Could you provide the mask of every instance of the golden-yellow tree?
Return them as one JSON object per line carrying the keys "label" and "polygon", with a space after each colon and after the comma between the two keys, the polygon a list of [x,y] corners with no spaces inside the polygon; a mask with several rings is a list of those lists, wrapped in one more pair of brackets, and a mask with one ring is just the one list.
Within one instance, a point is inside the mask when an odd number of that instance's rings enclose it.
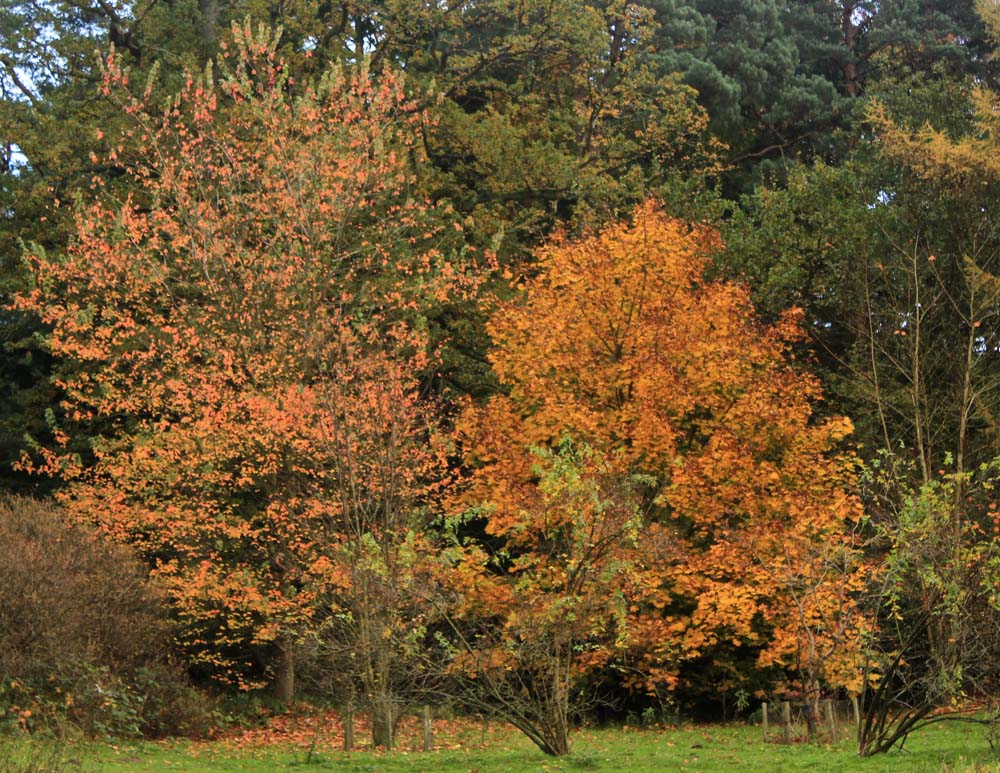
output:
{"label": "golden-yellow tree", "polygon": [[[687,660],[731,647],[757,650],[759,666],[778,665],[797,672],[802,687],[815,700],[820,685],[854,687],[857,620],[852,600],[859,586],[859,561],[849,534],[860,515],[850,456],[835,451],[852,426],[846,418],[816,419],[812,407],[820,395],[816,380],[792,360],[791,343],[801,336],[794,310],[771,327],[758,320],[744,286],[706,278],[710,257],[721,244],[712,229],[667,218],[652,201],[637,209],[631,223],[619,223],[583,240],[556,239],[539,253],[538,273],[524,282],[522,297],[498,307],[488,327],[496,347],[491,361],[507,393],[466,411],[461,431],[472,474],[461,501],[484,516],[486,532],[505,546],[488,561],[476,584],[511,640],[557,643],[567,637],[577,643],[563,672],[565,699],[581,672],[614,658],[629,662],[632,688],[673,690]],[[588,452],[571,491],[588,506],[553,497],[552,467],[539,462],[566,440]],[[585,565],[587,591],[572,586],[569,579]],[[530,573],[534,595],[510,591]],[[491,647],[516,659],[505,666],[516,671],[518,647]],[[602,604],[580,605],[585,597],[601,598]],[[530,617],[520,609],[532,597]]]}

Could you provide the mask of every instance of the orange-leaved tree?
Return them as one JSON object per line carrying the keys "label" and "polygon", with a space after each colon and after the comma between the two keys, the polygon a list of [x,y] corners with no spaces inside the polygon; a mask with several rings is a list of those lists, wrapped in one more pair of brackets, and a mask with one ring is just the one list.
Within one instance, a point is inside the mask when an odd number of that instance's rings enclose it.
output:
{"label": "orange-leaved tree", "polygon": [[[394,581],[411,582],[424,549],[422,516],[441,471],[440,460],[428,443],[434,421],[417,396],[422,380],[433,368],[425,317],[470,287],[465,272],[449,259],[452,229],[414,192],[418,126],[428,118],[406,98],[399,74],[332,70],[314,84],[293,84],[275,51],[273,35],[235,26],[216,64],[156,110],[150,92],[135,97],[114,54],[107,61],[103,90],[133,118],[130,138],[110,141],[107,161],[133,182],[131,195],[116,194],[97,183],[91,200],[77,206],[77,234],[65,256],[28,251],[36,285],[17,302],[50,325],[49,347],[63,364],[61,384],[67,396],[56,419],[56,442],[29,464],[66,478],[65,503],[79,518],[97,520],[108,532],[139,547],[169,591],[185,628],[183,644],[210,676],[251,687],[262,680],[252,660],[278,652],[274,674],[281,697],[291,697],[294,638],[317,625],[317,611],[359,624],[361,611],[379,618],[364,630],[340,625],[338,635],[383,637],[406,626]],[[385,699],[388,665],[353,664],[364,695]],[[75,453],[80,436],[90,438],[84,453]]]}
{"label": "orange-leaved tree", "polygon": [[[580,673],[613,657],[628,670],[631,687],[653,691],[674,689],[693,658],[718,657],[729,647],[758,653],[757,664],[798,670],[812,696],[820,686],[852,686],[858,620],[851,601],[858,588],[859,559],[849,534],[861,510],[853,493],[852,459],[834,451],[851,426],[845,418],[814,420],[812,407],[820,395],[816,380],[791,362],[791,344],[801,335],[794,311],[770,327],[758,320],[744,286],[705,278],[711,255],[721,245],[713,230],[668,218],[650,201],[635,211],[632,223],[619,223],[581,240],[557,239],[540,251],[537,274],[524,282],[524,296],[497,309],[488,326],[496,347],[491,362],[508,393],[466,410],[461,435],[473,473],[461,496],[462,505],[485,518],[485,531],[500,545],[465,594],[485,593],[484,607],[512,637],[558,645],[560,633],[580,640],[563,672],[563,701]],[[537,461],[566,440],[589,451],[572,499],[553,499],[549,470]],[[587,594],[565,579],[587,565]],[[516,646],[506,647],[508,672],[523,667]],[[603,602],[563,615],[561,608],[575,609],[590,592]],[[609,605],[626,612],[612,627]],[[583,540],[575,551],[565,541],[569,534]],[[528,618],[522,610],[526,597],[536,609]],[[501,649],[492,644],[485,650],[498,660]],[[533,590],[526,595],[519,585],[528,579]]]}
{"label": "orange-leaved tree", "polygon": [[[623,591],[635,569],[635,556],[642,522],[635,480],[621,474],[620,466],[594,449],[567,436],[552,448],[536,447],[529,451],[518,434],[499,434],[491,450],[505,461],[491,467],[490,477],[464,493],[465,503],[474,505],[465,515],[486,518],[487,541],[465,545],[449,583],[462,603],[456,605],[453,619],[457,642],[452,671],[464,687],[463,697],[481,710],[500,717],[522,731],[545,753],[558,756],[568,752],[570,729],[574,714],[583,708],[576,686],[580,678],[606,664],[627,639],[628,610]],[[463,432],[488,433],[513,429],[515,422],[508,421],[488,426],[500,417],[494,412],[468,417]]]}

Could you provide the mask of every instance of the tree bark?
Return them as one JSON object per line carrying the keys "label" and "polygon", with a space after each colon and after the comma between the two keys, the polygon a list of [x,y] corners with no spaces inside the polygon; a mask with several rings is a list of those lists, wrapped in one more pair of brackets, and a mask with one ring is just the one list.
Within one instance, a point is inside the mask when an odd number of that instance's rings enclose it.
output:
{"label": "tree bark", "polygon": [[279,654],[274,686],[275,696],[279,702],[286,705],[290,704],[294,698],[295,675],[294,652],[290,641],[283,636],[278,642]]}
{"label": "tree bark", "polygon": [[217,42],[218,30],[218,26],[220,18],[220,11],[219,0],[199,0],[199,7],[201,19],[199,25],[199,34],[208,53],[213,53]]}
{"label": "tree bark", "polygon": [[373,702],[371,711],[372,715],[372,739],[373,747],[381,747],[390,752],[393,748],[394,714],[391,700],[388,695],[380,697]]}

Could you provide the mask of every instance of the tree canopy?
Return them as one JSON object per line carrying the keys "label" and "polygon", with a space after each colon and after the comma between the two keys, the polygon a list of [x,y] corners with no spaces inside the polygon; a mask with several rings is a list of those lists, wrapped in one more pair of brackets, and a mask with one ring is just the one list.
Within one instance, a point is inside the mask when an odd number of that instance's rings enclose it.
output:
{"label": "tree canopy", "polygon": [[1000,17],[996,2],[825,0],[458,0],[111,2],[6,0],[0,17],[0,487],[59,499],[58,517],[130,546],[168,604],[173,652],[194,682],[221,690],[273,690],[284,703],[311,689],[369,717],[377,744],[389,747],[407,706],[444,697],[501,714],[550,754],[566,753],[572,724],[605,696],[604,716],[669,706],[727,718],[750,697],[801,697],[815,722],[821,697],[860,697],[863,753],[885,751],[944,705],[956,712],[969,694],[993,701],[998,674],[972,661],[993,662],[996,462],[1000,454],[1000,272],[997,41]]}

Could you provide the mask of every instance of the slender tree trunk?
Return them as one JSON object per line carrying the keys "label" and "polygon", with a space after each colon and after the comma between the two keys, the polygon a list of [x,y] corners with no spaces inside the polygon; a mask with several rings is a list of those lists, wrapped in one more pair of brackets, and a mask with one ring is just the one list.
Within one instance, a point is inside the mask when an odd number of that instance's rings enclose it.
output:
{"label": "slender tree trunk", "polygon": [[344,712],[342,720],[343,728],[343,751],[353,751],[354,745],[354,710],[352,702]]}
{"label": "slender tree trunk", "polygon": [[843,68],[844,78],[844,93],[850,97],[855,97],[858,91],[857,76],[857,31],[854,18],[855,9],[853,3],[849,3],[844,6],[841,18],[842,39],[845,50],[845,63]]}
{"label": "slender tree trunk", "polygon": [[275,696],[277,700],[286,705],[290,704],[294,698],[295,678],[295,668],[293,647],[289,639],[283,636],[278,642],[279,652],[274,688]]}
{"label": "slender tree trunk", "polygon": [[871,287],[869,273],[870,267],[866,261],[864,269],[864,281],[868,344],[872,382],[874,390],[874,397],[882,430],[884,446],[887,451],[893,450],[893,445],[890,436],[886,414],[886,408],[881,387],[877,354],[877,344],[874,317],[874,310],[871,298]]}
{"label": "slender tree trunk", "polygon": [[217,41],[217,33],[220,16],[219,0],[199,0],[200,20],[198,27],[199,33],[207,53],[214,54]]}
{"label": "slender tree trunk", "polygon": [[381,747],[389,751],[393,749],[394,739],[395,711],[391,697],[388,693],[383,693],[372,701],[371,712],[373,747]]}
{"label": "slender tree trunk", "polygon": [[922,323],[925,311],[922,302],[918,254],[915,246],[911,256],[913,289],[912,326],[903,332],[908,332],[912,351],[910,395],[913,409],[913,418],[916,434],[917,452],[919,457],[922,480],[925,485],[931,481],[931,457],[930,438],[926,427],[925,395],[923,382]]}
{"label": "slender tree trunk", "polygon": [[565,651],[562,646],[557,645],[553,681],[551,688],[551,694],[552,698],[550,708],[552,735],[550,742],[551,746],[551,753],[556,756],[561,756],[569,753],[570,746],[569,741],[570,730],[569,715],[569,695],[570,673],[572,666],[572,656]]}

